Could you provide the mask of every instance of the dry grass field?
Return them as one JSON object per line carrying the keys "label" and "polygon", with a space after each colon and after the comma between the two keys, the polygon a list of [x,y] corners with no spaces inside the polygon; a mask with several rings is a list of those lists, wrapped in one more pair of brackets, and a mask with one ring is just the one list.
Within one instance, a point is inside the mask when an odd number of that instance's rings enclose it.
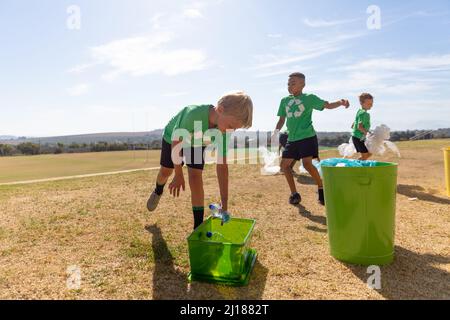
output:
{"label": "dry grass field", "polygon": [[29,156],[5,157],[0,157],[0,184],[4,183],[27,180],[43,179],[86,174],[92,174],[113,171],[120,171],[159,166],[159,158],[160,152],[155,150],[148,151],[130,151],[108,152],[69,154]]}
{"label": "dry grass field", "polygon": [[[445,195],[444,168],[441,148],[450,145],[450,140],[400,143],[403,158],[384,157],[383,160],[399,162],[396,226],[396,257],[393,264],[382,268],[382,290],[374,290],[367,287],[366,268],[338,262],[329,255],[325,209],[316,203],[316,188],[308,176],[297,175],[303,200],[301,209],[288,205],[288,188],[283,176],[268,177],[260,176],[260,165],[230,165],[230,210],[234,216],[257,219],[252,243],[259,256],[248,287],[236,288],[199,283],[188,284],[189,263],[186,238],[191,233],[192,219],[189,192],[185,192],[178,200],[172,200],[167,191],[157,211],[151,214],[146,211],[145,202],[154,185],[156,171],[151,171],[14,186],[0,186],[0,299],[427,299],[450,299],[450,199]],[[220,201],[214,166],[208,166],[204,173],[206,202]],[[67,290],[67,272],[69,266],[77,266],[81,271],[81,286],[79,290]],[[12,181],[15,171],[2,172],[5,167],[1,167],[3,180]],[[322,158],[334,156],[335,152],[325,152]]]}

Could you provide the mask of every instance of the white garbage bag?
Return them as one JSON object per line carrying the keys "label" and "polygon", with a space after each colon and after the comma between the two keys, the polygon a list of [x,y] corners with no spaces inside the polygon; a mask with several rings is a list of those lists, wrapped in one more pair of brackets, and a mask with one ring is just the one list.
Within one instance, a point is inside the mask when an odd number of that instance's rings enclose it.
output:
{"label": "white garbage bag", "polygon": [[280,156],[279,156],[278,152],[270,152],[267,148],[263,147],[259,147],[259,151],[262,156],[264,160],[264,166],[261,170],[261,174],[264,175],[268,176],[280,174],[281,170],[280,166],[279,165],[279,160]]}
{"label": "white garbage bag", "polygon": [[[381,125],[376,127],[372,134],[369,134],[366,139],[365,144],[370,153],[381,156],[385,154],[386,150],[386,147],[391,151],[395,153],[398,157],[402,157],[398,148],[393,142],[389,141],[390,137],[390,128],[385,125]],[[348,144],[343,144],[338,147],[339,154],[343,157],[347,158],[352,156],[356,153],[356,149],[353,144],[351,137]]]}
{"label": "white garbage bag", "polygon": [[349,143],[345,143],[340,145],[338,148],[339,153],[342,157],[347,158],[351,157],[356,153],[356,149],[352,141],[352,138],[350,138]]}

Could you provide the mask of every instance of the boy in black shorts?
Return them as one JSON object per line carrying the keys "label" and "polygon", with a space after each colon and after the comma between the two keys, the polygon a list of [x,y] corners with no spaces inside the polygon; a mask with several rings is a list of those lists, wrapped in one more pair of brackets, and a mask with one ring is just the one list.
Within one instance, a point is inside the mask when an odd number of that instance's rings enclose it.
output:
{"label": "boy in black shorts", "polygon": [[367,112],[372,109],[374,100],[372,95],[368,93],[364,93],[359,97],[361,105],[361,109],[359,109],[357,113],[356,118],[352,126],[353,131],[352,134],[352,140],[357,152],[361,154],[360,160],[368,160],[372,155],[368,150],[364,142],[366,137],[369,132],[371,124],[370,123],[370,114]]}
{"label": "boy in black shorts", "polygon": [[[170,194],[178,198],[181,190],[185,191],[182,156],[185,156],[188,169],[189,184],[191,191],[191,198],[195,229],[203,222],[204,214],[204,194],[202,174],[205,162],[203,153],[206,145],[214,137],[214,143],[217,148],[218,159],[217,164],[217,173],[222,204],[222,210],[228,211],[228,167],[226,159],[227,155],[228,139],[227,133],[239,128],[248,128],[252,126],[253,104],[251,98],[243,92],[233,92],[222,97],[216,106],[210,105],[194,105],[183,108],[166,126],[163,135],[160,168],[156,181],[156,186],[147,202],[148,211],[155,211],[163,193],[164,187],[171,175],[175,172],[175,176],[169,186]],[[209,135],[208,139],[203,139]]]}
{"label": "boy in black shorts", "polygon": [[318,187],[318,202],[325,205],[322,181],[318,171],[312,163],[313,158],[319,158],[319,149],[317,136],[312,124],[312,114],[313,110],[335,109],[341,106],[349,107],[349,101],[344,99],[331,103],[325,101],[312,94],[306,94],[302,92],[305,86],[305,75],[301,73],[294,73],[289,76],[288,86],[289,96],[282,99],[278,112],[279,120],[276,127],[276,133],[282,128],[287,118],[287,126],[289,133],[288,141],[282,156],[282,160],[280,166],[285,175],[290,188],[291,194],[289,201],[290,204],[296,205],[301,202],[301,196],[297,191],[292,171],[289,169],[293,162],[302,160],[304,167],[317,183]]}

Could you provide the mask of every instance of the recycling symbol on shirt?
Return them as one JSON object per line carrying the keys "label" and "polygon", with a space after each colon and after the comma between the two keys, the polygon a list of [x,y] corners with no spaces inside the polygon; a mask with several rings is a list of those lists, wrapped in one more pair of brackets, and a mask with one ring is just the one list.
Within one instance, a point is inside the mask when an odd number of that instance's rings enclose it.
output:
{"label": "recycling symbol on shirt", "polygon": [[[286,113],[288,118],[292,118],[293,117],[298,118],[302,115],[305,110],[305,108],[301,100],[299,99],[291,99],[287,105],[286,108]],[[297,111],[295,111],[295,107],[297,107]],[[294,105],[294,107],[291,112],[291,108],[293,107]]]}

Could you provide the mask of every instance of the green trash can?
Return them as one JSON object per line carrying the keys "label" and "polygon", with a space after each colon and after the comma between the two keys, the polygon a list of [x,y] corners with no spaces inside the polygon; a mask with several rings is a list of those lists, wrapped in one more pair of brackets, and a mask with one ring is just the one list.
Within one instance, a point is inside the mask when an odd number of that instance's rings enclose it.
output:
{"label": "green trash can", "polygon": [[[188,276],[189,281],[197,281],[222,284],[233,286],[244,286],[248,284],[250,275],[256,261],[257,254],[255,250],[249,247],[256,220],[233,218],[222,226],[221,219],[209,217],[206,221],[195,230],[188,238],[189,255],[191,271]],[[213,233],[214,237],[208,238],[207,233]]]}
{"label": "green trash can", "polygon": [[333,257],[344,262],[361,265],[385,265],[391,263],[394,258],[394,247],[397,177],[397,171],[398,165],[394,163],[377,162],[375,167],[340,167],[322,166],[330,250]]}

